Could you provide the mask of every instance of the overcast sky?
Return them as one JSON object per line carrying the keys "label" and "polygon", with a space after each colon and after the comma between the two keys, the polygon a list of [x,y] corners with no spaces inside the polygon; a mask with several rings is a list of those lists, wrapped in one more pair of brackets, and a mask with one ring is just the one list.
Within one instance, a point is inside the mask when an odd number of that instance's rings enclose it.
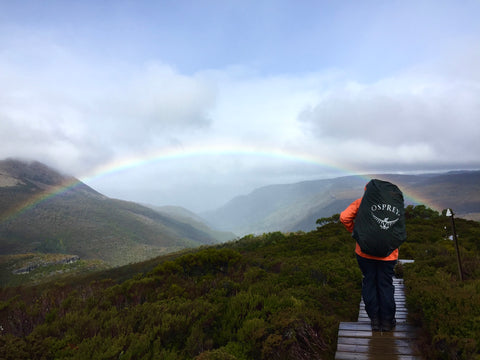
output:
{"label": "overcast sky", "polygon": [[393,1],[206,0],[144,1],[140,0],[20,1],[0,0],[0,156],[39,160],[81,180],[107,196],[159,205],[179,205],[195,211],[215,208],[236,195],[245,194],[259,186],[370,172],[413,172],[480,168],[480,1],[405,0]]}

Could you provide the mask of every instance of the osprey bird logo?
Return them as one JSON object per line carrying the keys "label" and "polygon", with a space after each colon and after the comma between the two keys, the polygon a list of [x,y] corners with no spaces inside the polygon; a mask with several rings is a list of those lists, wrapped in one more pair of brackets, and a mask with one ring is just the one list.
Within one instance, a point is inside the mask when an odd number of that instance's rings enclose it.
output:
{"label": "osprey bird logo", "polygon": [[388,216],[387,218],[386,216],[383,220],[376,216],[372,213],[373,218],[377,221],[381,229],[386,230],[387,230],[394,224],[400,219],[398,218],[394,220],[389,220]]}

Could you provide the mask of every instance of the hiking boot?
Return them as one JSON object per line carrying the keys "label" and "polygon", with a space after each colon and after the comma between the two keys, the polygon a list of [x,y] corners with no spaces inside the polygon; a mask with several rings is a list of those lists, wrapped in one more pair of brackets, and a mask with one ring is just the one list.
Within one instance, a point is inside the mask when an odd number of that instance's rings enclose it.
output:
{"label": "hiking boot", "polygon": [[391,331],[395,328],[396,324],[396,320],[394,317],[392,320],[388,321],[386,320],[381,322],[381,329],[386,332]]}
{"label": "hiking boot", "polygon": [[372,320],[371,318],[371,323],[372,331],[380,331],[381,329],[381,323],[379,318],[373,318]]}

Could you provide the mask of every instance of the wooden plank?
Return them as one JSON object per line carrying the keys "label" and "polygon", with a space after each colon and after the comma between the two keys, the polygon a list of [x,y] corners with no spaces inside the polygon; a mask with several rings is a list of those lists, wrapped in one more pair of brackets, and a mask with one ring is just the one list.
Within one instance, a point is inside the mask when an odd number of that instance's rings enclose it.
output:
{"label": "wooden plank", "polygon": [[[370,338],[345,337],[341,337],[339,338],[338,339],[338,345],[368,345],[370,342]],[[414,343],[414,339],[400,339],[384,338],[384,341],[388,342],[396,346],[409,346],[413,347]]]}
{"label": "wooden plank", "polygon": [[[407,308],[402,308],[397,307],[396,310],[396,314],[407,314],[408,311]],[[366,312],[365,308],[363,307],[359,309],[359,312]]]}
{"label": "wooden plank", "polygon": [[[408,316],[408,313],[403,311],[399,312],[396,312],[395,318],[398,320],[400,318],[404,318],[405,320]],[[368,315],[365,310],[359,312],[359,317],[364,317],[368,318]]]}
{"label": "wooden plank", "polygon": [[[338,337],[372,337],[374,332],[370,330],[339,330],[338,335]],[[414,338],[418,337],[416,332],[408,331],[399,331],[395,330],[395,331],[384,332],[380,332],[378,333],[387,334],[391,334],[390,336],[393,338]]]}
{"label": "wooden plank", "polygon": [[[339,326],[339,330],[366,330],[370,331],[371,327],[370,322],[341,322]],[[408,324],[398,324],[395,328],[396,331],[416,331],[416,328]]]}
{"label": "wooden plank", "polygon": [[[359,337],[346,338],[340,337],[337,346],[337,355],[340,354],[352,353],[356,355],[368,354],[370,359],[373,360],[378,359],[379,356],[390,356],[389,359],[396,359],[400,356],[415,356],[415,358],[420,358],[420,354],[415,348],[415,344],[413,340],[403,339],[399,339],[392,337],[392,333],[373,333],[372,337],[358,338]],[[336,359],[340,357],[337,356]]]}
{"label": "wooden plank", "polygon": [[335,358],[337,360],[423,360],[422,356],[414,355],[399,355],[367,353],[368,354],[362,353],[340,352],[337,352]]}
{"label": "wooden plank", "polygon": [[[406,322],[408,318],[408,314],[406,313],[397,313],[396,316],[397,324]],[[358,321],[360,322],[365,321],[370,321],[370,320],[366,312],[364,311],[359,313]]]}
{"label": "wooden plank", "polygon": [[415,261],[411,259],[398,259],[398,263],[403,264],[413,263]]}
{"label": "wooden plank", "polygon": [[[383,346],[377,345],[376,349],[378,349],[374,351],[380,351],[379,349],[381,346],[382,354],[397,355],[416,355],[412,353],[411,346],[408,344],[404,346],[400,346],[398,345],[392,346],[389,344],[383,344]],[[372,344],[361,345],[355,344],[338,344],[337,351],[341,352],[364,353],[370,353],[372,346]]]}

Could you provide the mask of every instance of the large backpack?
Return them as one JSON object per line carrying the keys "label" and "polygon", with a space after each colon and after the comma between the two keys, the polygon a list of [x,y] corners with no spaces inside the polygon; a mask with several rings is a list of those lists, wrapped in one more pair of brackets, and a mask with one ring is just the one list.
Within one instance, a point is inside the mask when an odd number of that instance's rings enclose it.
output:
{"label": "large backpack", "polygon": [[379,257],[386,257],[401,245],[406,239],[404,199],[401,190],[395,185],[389,182],[376,179],[372,179],[367,185],[356,217],[352,236],[354,237],[363,252],[367,254]]}

